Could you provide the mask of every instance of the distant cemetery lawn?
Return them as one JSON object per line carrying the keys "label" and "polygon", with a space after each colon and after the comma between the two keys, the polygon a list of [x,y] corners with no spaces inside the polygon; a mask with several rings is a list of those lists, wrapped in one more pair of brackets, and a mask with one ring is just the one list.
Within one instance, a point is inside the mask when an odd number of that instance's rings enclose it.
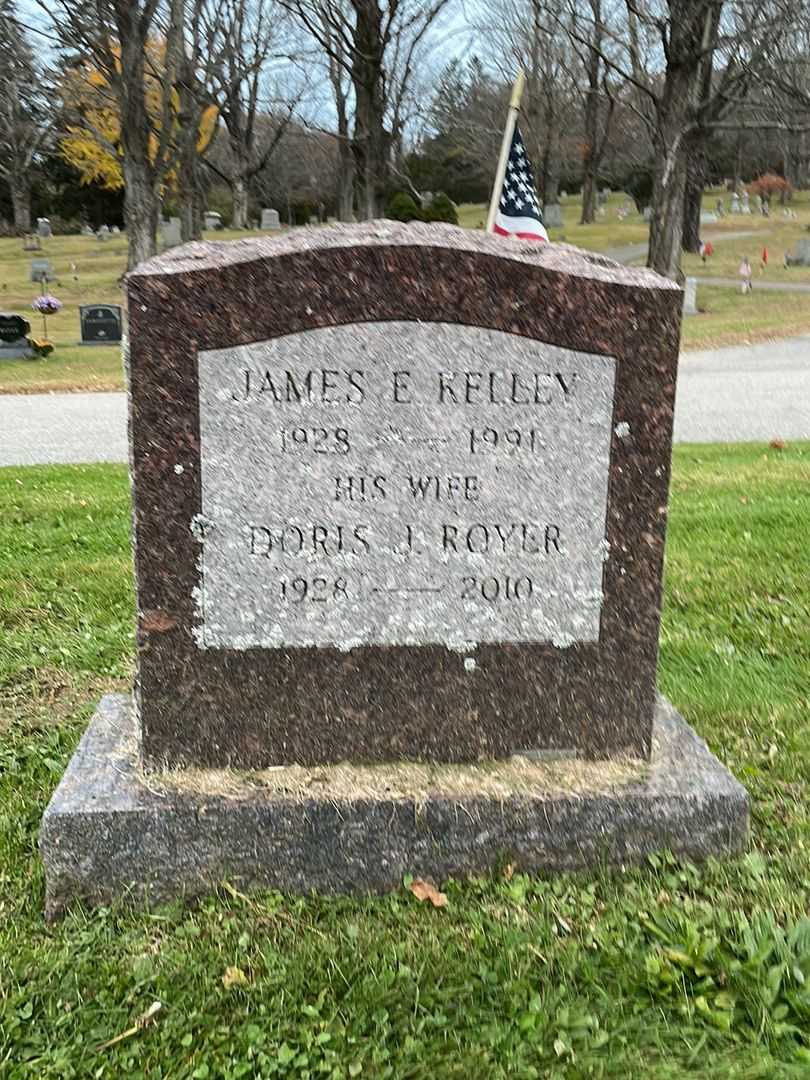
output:
{"label": "distant cemetery lawn", "polygon": [[[83,347],[76,344],[80,339],[78,305],[96,302],[122,303],[120,280],[126,266],[126,238],[113,235],[104,243],[92,237],[73,235],[42,240],[42,252],[24,252],[22,239],[0,238],[0,310],[21,314],[30,321],[34,338],[42,336],[42,320],[30,308],[40,286],[28,281],[31,258],[49,259],[59,279],[48,287],[65,305],[57,315],[48,317],[48,336],[57,346],[47,359],[0,362],[0,392],[36,392],[66,390],[117,390],[124,387],[120,348],[103,346]],[[733,286],[698,287],[698,305],[705,313],[684,321],[683,346],[688,349],[749,342],[810,331],[810,294],[757,291],[759,281],[810,282],[810,268],[783,268],[783,253],[793,249],[798,238],[807,237],[810,223],[810,192],[799,192],[791,203],[798,219],[784,220],[781,207],[775,205],[771,217],[735,215],[705,229],[716,249],[705,265],[698,256],[684,256],[684,272],[695,276],[736,278],[741,257],[748,255],[754,271],[752,296],[740,296]],[[593,225],[578,226],[579,198],[571,195],[563,204],[565,227],[550,231],[552,240],[562,240],[595,251],[610,251],[646,243],[647,227],[634,209],[623,221],[618,218],[619,208],[629,200],[617,192],[608,199],[605,217]],[[465,205],[459,208],[460,224],[472,228],[481,227],[487,214],[485,205]],[[223,232],[206,234],[211,239],[234,239],[245,233]],[[704,207],[713,209],[721,192],[706,192]],[[723,241],[722,234],[747,231],[754,236]],[[762,247],[768,248],[768,266],[760,273]],[[643,254],[632,261],[643,264]]]}
{"label": "distant cemetery lawn", "polygon": [[224,882],[218,897],[141,912],[73,909],[63,923],[47,927],[42,918],[43,876],[35,845],[42,812],[102,691],[127,686],[132,671],[133,625],[128,481],[123,466],[0,469],[0,1057],[0,1073],[9,1080],[132,1076],[194,1078],[279,1077],[506,1078],[775,1078],[806,1075],[810,1067],[810,687],[810,557],[806,541],[810,442],[776,449],[765,446],[679,446],[675,450],[660,672],[660,687],[752,793],[753,829],[750,852],[733,862],[697,867],[657,855],[639,870],[545,879],[520,875],[507,861],[492,879],[445,885],[449,903],[440,911],[418,903],[407,889],[377,899],[298,899],[267,892],[248,897]]}

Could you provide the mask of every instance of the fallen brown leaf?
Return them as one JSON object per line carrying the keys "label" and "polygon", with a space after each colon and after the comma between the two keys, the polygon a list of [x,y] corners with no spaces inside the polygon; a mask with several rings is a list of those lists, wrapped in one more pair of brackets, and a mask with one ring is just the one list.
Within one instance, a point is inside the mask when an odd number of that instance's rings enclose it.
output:
{"label": "fallen brown leaf", "polygon": [[448,900],[446,894],[437,890],[433,885],[420,879],[415,879],[410,886],[410,890],[415,897],[421,902],[429,900],[434,907],[441,908],[447,906]]}
{"label": "fallen brown leaf", "polygon": [[778,439],[774,439],[769,442],[769,447],[776,450],[784,450],[787,444],[784,440]]}
{"label": "fallen brown leaf", "polygon": [[249,981],[247,975],[239,968],[234,966],[230,966],[226,968],[222,978],[223,985],[227,990],[234,986],[240,986],[247,985]]}
{"label": "fallen brown leaf", "polygon": [[162,609],[147,610],[142,613],[140,622],[141,630],[147,632],[165,632],[174,628],[177,624],[177,619]]}

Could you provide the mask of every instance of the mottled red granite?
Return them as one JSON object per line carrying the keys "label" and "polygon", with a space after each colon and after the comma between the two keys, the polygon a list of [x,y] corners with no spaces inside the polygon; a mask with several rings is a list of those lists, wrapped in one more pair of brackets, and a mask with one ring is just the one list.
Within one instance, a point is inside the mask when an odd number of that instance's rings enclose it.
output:
{"label": "mottled red granite", "polygon": [[[210,766],[413,759],[460,761],[504,756],[526,747],[571,749],[586,757],[650,754],[672,429],[682,293],[671,281],[566,246],[529,244],[444,226],[374,224],[297,231],[281,238],[187,245],[150,261],[129,274],[130,416],[138,609],[138,693],[145,765],[193,763]],[[605,570],[600,642],[560,649],[535,645],[480,646],[474,676],[463,670],[463,656],[440,647],[365,647],[353,649],[199,650],[192,635],[198,546],[188,526],[200,509],[199,440],[196,351],[244,344],[312,328],[371,320],[464,322],[617,358],[615,413],[629,424],[629,438],[612,437],[607,533],[611,554]]]}

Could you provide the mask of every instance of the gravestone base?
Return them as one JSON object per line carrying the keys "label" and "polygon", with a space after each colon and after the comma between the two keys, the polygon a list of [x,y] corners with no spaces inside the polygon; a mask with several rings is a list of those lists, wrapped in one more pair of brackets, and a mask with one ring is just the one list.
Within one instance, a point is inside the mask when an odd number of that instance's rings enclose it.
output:
{"label": "gravestone base", "polygon": [[524,870],[565,871],[636,863],[653,851],[667,849],[693,860],[738,853],[745,847],[749,818],[748,795],[668,702],[659,697],[654,720],[652,761],[536,761],[519,758],[473,766],[449,765],[291,766],[241,773],[229,770],[187,770],[141,775],[132,699],[120,695],[104,697],[43,817],[39,844],[46,867],[46,916],[56,919],[72,899],[104,904],[118,898],[149,902],[204,893],[225,880],[239,888],[266,887],[295,892],[352,893],[378,892],[399,887],[406,874],[438,881],[486,872],[503,862]]}
{"label": "gravestone base", "polygon": [[0,360],[29,359],[33,358],[37,355],[26,340],[21,341],[8,344],[0,343]]}

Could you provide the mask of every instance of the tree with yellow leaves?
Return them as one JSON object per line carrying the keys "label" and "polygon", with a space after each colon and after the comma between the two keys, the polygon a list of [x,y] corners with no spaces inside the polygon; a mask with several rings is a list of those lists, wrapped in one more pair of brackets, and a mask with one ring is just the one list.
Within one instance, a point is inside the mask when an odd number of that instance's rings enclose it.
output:
{"label": "tree with yellow leaves", "polygon": [[198,146],[210,142],[216,124],[204,73],[216,56],[216,39],[222,32],[222,21],[214,17],[219,0],[97,0],[91,5],[68,0],[36,0],[47,14],[65,60],[76,68],[65,89],[66,102],[73,107],[74,130],[67,133],[65,152],[89,180],[92,175],[107,185],[123,182],[130,268],[156,253],[161,197],[173,179],[191,208],[184,233],[187,239],[196,233],[194,206],[200,202],[194,172],[199,160]]}
{"label": "tree with yellow leaves", "polygon": [[[171,88],[170,109],[171,140],[167,143],[160,138],[163,115],[163,78],[165,66],[165,43],[151,41],[146,44],[150,67],[146,74],[146,102],[150,122],[149,157],[154,169],[160,148],[171,157],[165,164],[161,193],[183,191],[184,207],[191,206],[193,212],[186,217],[183,240],[199,237],[203,211],[199,179],[198,160],[210,146],[217,128],[218,112],[215,105],[206,101],[204,95],[188,93],[186,86],[189,64],[181,61],[177,86]],[[106,76],[87,60],[69,69],[62,81],[62,94],[69,116],[73,117],[60,141],[60,155],[79,172],[83,183],[95,183],[110,190],[120,190],[124,185],[124,152],[121,134],[120,112]],[[196,138],[188,138],[188,130],[196,133]]]}

